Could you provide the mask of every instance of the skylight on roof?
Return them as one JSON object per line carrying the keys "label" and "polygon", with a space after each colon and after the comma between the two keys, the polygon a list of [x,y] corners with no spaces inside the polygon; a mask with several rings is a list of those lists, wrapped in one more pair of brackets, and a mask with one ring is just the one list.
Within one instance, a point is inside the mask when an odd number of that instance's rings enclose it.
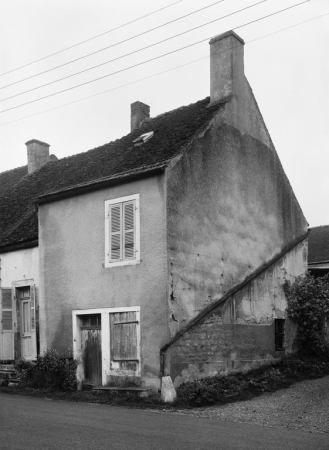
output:
{"label": "skylight on roof", "polygon": [[151,132],[145,133],[143,134],[133,141],[135,147],[136,146],[140,146],[142,145],[150,139],[154,134],[154,133],[152,130]]}

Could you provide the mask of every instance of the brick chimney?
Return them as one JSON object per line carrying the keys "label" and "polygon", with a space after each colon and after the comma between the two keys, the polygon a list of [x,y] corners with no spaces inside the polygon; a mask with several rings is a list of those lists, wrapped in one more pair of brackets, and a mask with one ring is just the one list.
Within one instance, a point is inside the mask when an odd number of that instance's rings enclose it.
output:
{"label": "brick chimney", "polygon": [[27,149],[28,169],[28,173],[30,174],[37,170],[42,166],[48,162],[49,158],[49,149],[50,145],[41,141],[35,139],[26,142]]}
{"label": "brick chimney", "polygon": [[238,96],[242,95],[245,83],[244,68],[244,41],[233,31],[229,31],[212,38],[209,43],[210,45],[210,103],[216,103],[232,95]]}
{"label": "brick chimney", "polygon": [[131,104],[131,131],[135,130],[135,129],[139,128],[144,120],[150,117],[150,107],[142,102],[137,101]]}

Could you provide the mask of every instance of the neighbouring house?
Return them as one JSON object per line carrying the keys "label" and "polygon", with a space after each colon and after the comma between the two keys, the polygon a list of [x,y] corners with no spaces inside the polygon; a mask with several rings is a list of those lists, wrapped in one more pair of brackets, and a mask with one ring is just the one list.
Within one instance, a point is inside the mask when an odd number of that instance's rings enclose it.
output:
{"label": "neighbouring house", "polygon": [[[252,92],[244,74],[244,41],[231,30],[210,40],[210,97],[151,119],[149,106],[139,102],[131,104],[131,132],[122,138],[84,153],[50,162],[46,152],[41,167],[18,180],[0,200],[0,248],[2,288],[2,342],[12,339],[12,358],[33,357],[36,353],[26,350],[27,334],[35,332],[36,349],[53,348],[79,358],[77,376],[80,383],[100,384],[124,376],[137,376],[147,385],[157,389],[162,375],[171,375],[176,386],[184,381],[209,375],[249,369],[281,357],[286,352],[292,352],[296,326],[287,317],[283,283],[307,272],[307,223],[283,169]],[[32,141],[34,150],[42,154],[48,147],[39,141]],[[34,258],[24,260],[25,252],[35,252]],[[14,271],[16,254],[21,266]]]}
{"label": "neighbouring house", "polygon": [[310,274],[317,277],[321,277],[329,273],[329,225],[324,225],[310,228],[309,233],[309,240],[308,263],[308,270]]}
{"label": "neighbouring house", "polygon": [[[38,324],[39,298],[38,300],[39,276],[38,228],[36,208],[32,203],[32,197],[24,194],[25,186],[29,186],[34,181],[33,174],[43,165],[58,158],[53,155],[49,155],[49,145],[36,140],[26,142],[28,165],[0,173],[0,321],[0,361],[12,361],[23,357],[30,360],[36,358],[39,349]],[[16,195],[24,199],[25,204],[20,202]]]}

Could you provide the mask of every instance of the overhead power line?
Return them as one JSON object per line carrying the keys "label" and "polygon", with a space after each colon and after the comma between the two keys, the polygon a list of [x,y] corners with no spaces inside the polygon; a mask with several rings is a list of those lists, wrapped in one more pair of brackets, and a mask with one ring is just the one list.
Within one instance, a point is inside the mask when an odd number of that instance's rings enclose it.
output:
{"label": "overhead power line", "polygon": [[[0,126],[4,126],[23,120],[39,115],[59,109],[77,103],[120,89],[163,74],[172,71],[176,70],[201,61],[210,58],[208,54],[207,56],[203,57],[175,67],[142,78],[98,93],[73,101],[42,111],[26,116],[4,123],[0,125]],[[271,36],[296,27],[315,20],[319,19],[325,16],[329,15],[329,12],[304,21],[298,23],[273,32],[259,37],[246,42],[246,45]],[[232,47],[217,53],[216,54],[222,53],[231,50],[236,47]]]}
{"label": "overhead power line", "polygon": [[[0,114],[30,104],[37,102],[44,99],[49,98],[54,96],[77,88],[114,75],[131,69],[156,60],[169,55],[201,43],[213,37],[208,37],[201,40],[185,46],[180,48],[152,58],[135,64],[131,66],[125,68],[83,83],[56,92],[15,106],[8,108],[4,110],[0,111]],[[283,9],[254,20],[233,28],[235,30],[265,19],[301,5],[311,0],[304,0],[304,1]]]}
{"label": "overhead power line", "polygon": [[185,0],[179,0],[175,2],[145,15],[128,22],[97,35],[70,46],[41,58],[28,63],[10,70],[1,74],[0,75],[1,76],[8,74],[28,66],[49,58],[63,52],[78,46],[107,34],[124,27],[150,16],[155,14],[163,10],[175,5]]}
{"label": "overhead power line", "polygon": [[[214,3],[177,18],[165,23],[158,26],[142,32],[138,34],[128,38],[100,49],[67,62],[46,70],[14,82],[4,86],[0,87],[0,90],[17,84],[36,77],[43,74],[50,72],[57,69],[71,64],[78,61],[86,58],[114,47],[156,30],[178,21],[206,9],[216,5],[216,4],[224,2],[226,0],[219,0]],[[263,0],[264,2],[268,0]],[[90,70],[89,68],[85,70]]]}
{"label": "overhead power line", "polygon": [[258,2],[241,9],[215,19],[211,21],[195,27],[162,40],[144,47],[128,53],[117,57],[99,64],[77,72],[41,85],[31,88],[27,90],[10,96],[2,99],[0,99],[0,102],[2,102],[19,96],[39,89],[78,75],[118,60],[134,54],[162,43],[196,30],[215,22],[236,14],[244,10],[249,9],[261,3],[268,1],[269,0],[262,0]]}

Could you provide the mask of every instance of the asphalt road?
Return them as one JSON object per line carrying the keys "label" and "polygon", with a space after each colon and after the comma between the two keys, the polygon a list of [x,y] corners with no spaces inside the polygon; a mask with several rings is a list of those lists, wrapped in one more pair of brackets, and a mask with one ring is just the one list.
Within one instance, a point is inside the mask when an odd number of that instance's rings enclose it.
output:
{"label": "asphalt road", "polygon": [[309,433],[281,428],[274,428],[248,424],[216,420],[166,413],[162,413],[91,404],[69,402],[0,394],[0,450],[20,450],[85,449],[92,450],[96,449],[163,450],[207,449],[230,450],[250,449],[255,450],[329,450],[329,434]]}

